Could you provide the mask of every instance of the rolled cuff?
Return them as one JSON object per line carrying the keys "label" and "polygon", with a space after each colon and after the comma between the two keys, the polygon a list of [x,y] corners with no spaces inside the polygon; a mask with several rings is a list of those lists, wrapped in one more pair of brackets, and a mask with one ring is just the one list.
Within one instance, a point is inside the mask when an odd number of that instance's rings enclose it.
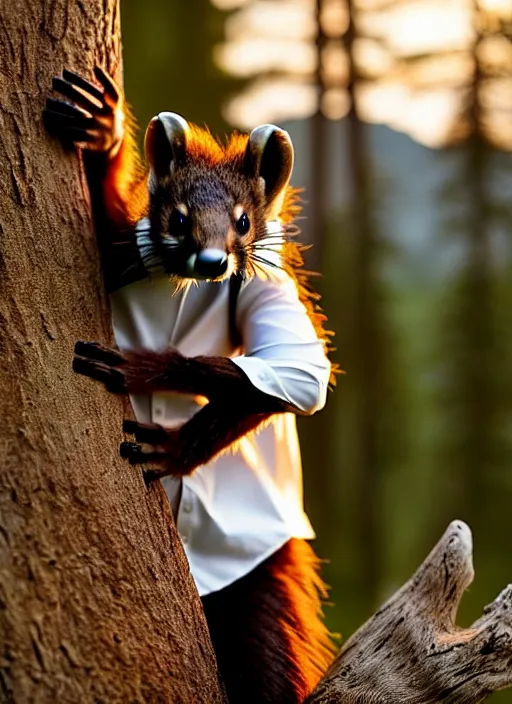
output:
{"label": "rolled cuff", "polygon": [[264,359],[251,356],[242,356],[231,359],[245,373],[255,387],[264,393],[277,398],[293,406],[305,414],[312,414],[325,406],[330,368],[327,359],[325,367],[320,367],[313,373],[300,365],[291,367],[280,364],[277,370]]}

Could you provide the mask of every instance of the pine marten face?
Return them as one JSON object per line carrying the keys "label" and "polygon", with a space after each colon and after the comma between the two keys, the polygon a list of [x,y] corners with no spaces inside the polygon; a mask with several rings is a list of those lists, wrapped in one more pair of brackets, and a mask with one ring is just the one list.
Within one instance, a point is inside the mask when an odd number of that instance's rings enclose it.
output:
{"label": "pine marten face", "polygon": [[235,164],[213,166],[189,159],[183,166],[173,170],[172,174],[159,180],[151,199],[150,221],[155,249],[167,273],[186,278],[221,280],[236,271],[248,271],[253,254],[258,257],[257,243],[266,237],[265,202],[262,184],[256,179],[251,179]]}
{"label": "pine marten face", "polygon": [[152,250],[147,256],[158,260],[170,276],[185,279],[222,280],[236,272],[245,275],[264,263],[267,251],[276,250],[277,237],[267,233],[267,222],[277,218],[290,177],[293,161],[293,149],[287,133],[274,126],[266,125],[254,130],[249,137],[236,135],[223,147],[207,132],[187,123],[174,113],[162,113],[151,121],[146,134],[146,154],[151,168],[148,185],[150,193],[150,223]]}

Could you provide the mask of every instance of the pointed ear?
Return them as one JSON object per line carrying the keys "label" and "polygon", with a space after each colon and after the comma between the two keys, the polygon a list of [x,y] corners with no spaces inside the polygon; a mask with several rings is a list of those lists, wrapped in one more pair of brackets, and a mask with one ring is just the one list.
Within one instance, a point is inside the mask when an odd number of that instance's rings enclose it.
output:
{"label": "pointed ear", "polygon": [[244,165],[246,171],[251,176],[263,179],[266,204],[266,216],[270,218],[278,215],[292,173],[294,157],[293,146],[289,134],[285,131],[273,125],[265,124],[256,128],[251,132],[246,150]]}
{"label": "pointed ear", "polygon": [[173,164],[180,164],[184,162],[186,155],[186,144],[189,127],[185,119],[176,113],[162,112],[151,120],[146,131],[144,145],[146,158],[154,175],[159,179],[169,174]]}

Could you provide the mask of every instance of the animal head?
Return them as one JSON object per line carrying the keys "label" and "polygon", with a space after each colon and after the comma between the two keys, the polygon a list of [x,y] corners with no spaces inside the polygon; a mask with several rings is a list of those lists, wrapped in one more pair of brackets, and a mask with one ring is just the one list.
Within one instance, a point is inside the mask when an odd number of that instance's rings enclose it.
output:
{"label": "animal head", "polygon": [[242,273],[252,269],[265,259],[265,249],[277,245],[280,234],[268,235],[266,222],[277,218],[283,206],[293,166],[293,147],[288,133],[272,125],[261,125],[247,135],[234,134],[225,145],[221,145],[209,132],[189,123],[175,113],[162,112],[150,121],[145,138],[145,154],[150,167],[148,186],[150,197],[150,240],[154,249],[151,255],[161,260],[167,273],[180,278],[221,280],[236,271]]}

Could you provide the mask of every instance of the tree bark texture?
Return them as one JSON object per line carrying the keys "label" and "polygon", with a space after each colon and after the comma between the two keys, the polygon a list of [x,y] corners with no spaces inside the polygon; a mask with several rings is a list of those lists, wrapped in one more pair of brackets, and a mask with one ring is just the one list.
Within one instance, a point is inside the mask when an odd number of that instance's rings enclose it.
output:
{"label": "tree bark texture", "polygon": [[71,372],[72,347],[77,339],[109,341],[111,335],[108,307],[101,280],[96,243],[92,233],[85,183],[77,156],[46,136],[41,115],[52,77],[66,67],[91,75],[92,65],[99,62],[114,74],[120,65],[119,8],[115,0],[0,0],[0,469],[0,702],[81,702],[186,702],[215,704],[224,700],[202,610],[161,486],[156,482],[147,490],[138,469],[130,468],[118,456],[122,416],[129,414],[129,405]]}

